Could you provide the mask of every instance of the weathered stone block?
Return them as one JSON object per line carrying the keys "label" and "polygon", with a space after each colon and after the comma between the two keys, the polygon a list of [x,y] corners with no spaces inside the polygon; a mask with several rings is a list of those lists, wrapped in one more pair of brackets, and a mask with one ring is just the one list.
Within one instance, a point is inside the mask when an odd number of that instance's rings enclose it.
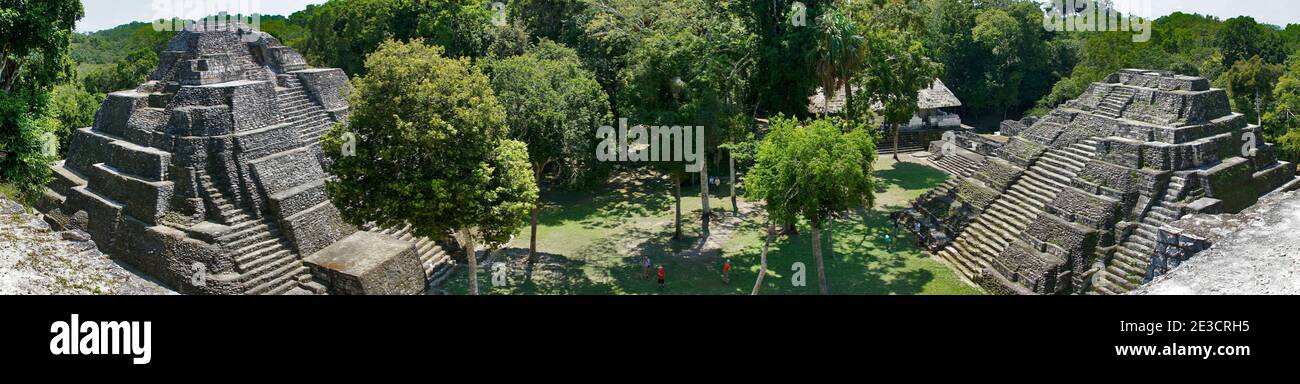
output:
{"label": "weathered stone block", "polygon": [[136,110],[148,107],[148,95],[133,91],[120,91],[109,94],[95,115],[94,129],[115,136],[125,136],[128,129],[128,124]]}
{"label": "weathered stone block", "polygon": [[172,181],[152,182],[124,174],[115,169],[104,164],[95,164],[94,171],[90,175],[89,187],[95,191],[100,191],[105,196],[115,201],[122,202],[124,213],[153,225],[167,212],[169,204],[174,192]]}
{"label": "weathered stone block", "polygon": [[301,185],[271,196],[270,203],[272,209],[278,217],[290,217],[304,211],[321,203],[328,201],[324,180],[320,180]]}
{"label": "weathered stone block", "polygon": [[347,97],[351,90],[346,74],[340,69],[318,69],[301,70],[294,73],[299,79],[308,93],[315,100],[327,111],[333,111],[348,108]]}
{"label": "weathered stone block", "polygon": [[281,220],[283,232],[294,245],[299,254],[310,255],[355,232],[356,229],[345,223],[336,208],[328,202],[324,202]]}
{"label": "weathered stone block", "polygon": [[413,243],[401,241],[372,232],[361,231],[353,234],[305,259],[315,278],[325,282],[334,294],[357,295],[411,295],[423,292],[425,277]]}
{"label": "weathered stone block", "polygon": [[241,157],[247,159],[260,159],[275,154],[291,150],[299,146],[300,128],[286,123],[283,123],[255,130],[241,132],[236,135],[235,142]]}

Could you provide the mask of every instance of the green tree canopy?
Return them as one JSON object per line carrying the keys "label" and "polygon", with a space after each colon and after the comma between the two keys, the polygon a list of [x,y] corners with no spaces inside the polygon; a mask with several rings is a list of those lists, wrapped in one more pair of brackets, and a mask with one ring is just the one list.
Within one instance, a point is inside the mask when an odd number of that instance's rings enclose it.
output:
{"label": "green tree canopy", "polygon": [[31,199],[39,193],[50,173],[47,163],[53,154],[47,153],[56,142],[56,133],[60,130],[58,120],[48,113],[49,92],[57,84],[67,79],[71,73],[70,45],[74,23],[84,15],[81,3],[76,0],[50,0],[42,1],[0,0],[0,36],[4,37],[0,45],[0,109],[0,181],[14,183]]}
{"label": "green tree canopy", "polygon": [[807,220],[813,229],[813,252],[818,271],[821,292],[827,295],[828,289],[820,249],[820,230],[835,212],[874,205],[875,182],[871,174],[876,153],[872,137],[865,129],[853,129],[846,133],[829,120],[815,120],[803,125],[796,119],[779,116],[771,120],[770,131],[758,148],[756,163],[745,180],[747,195],[752,199],[764,201],[770,219],[779,222],[793,222],[799,219]]}
{"label": "green tree canopy", "polygon": [[439,239],[454,231],[469,259],[471,281],[476,281],[477,264],[474,251],[481,240],[491,248],[504,243],[519,229],[538,196],[524,144],[507,139],[506,114],[490,87],[489,79],[466,58],[445,58],[441,47],[425,45],[419,38],[407,43],[386,40],[366,60],[367,75],[354,77],[350,119],[331,128],[322,139],[323,152],[332,161],[330,172],[338,178],[327,185],[331,198],[350,224],[373,223],[387,227],[411,224],[415,234]]}
{"label": "green tree canopy", "polygon": [[386,40],[409,41],[420,37],[428,43],[443,46],[446,54],[453,57],[476,57],[482,55],[489,43],[486,38],[492,15],[489,4],[480,0],[335,0],[311,9],[306,22],[307,34],[303,53],[313,64],[340,68],[350,74],[363,74],[365,70],[363,59]]}

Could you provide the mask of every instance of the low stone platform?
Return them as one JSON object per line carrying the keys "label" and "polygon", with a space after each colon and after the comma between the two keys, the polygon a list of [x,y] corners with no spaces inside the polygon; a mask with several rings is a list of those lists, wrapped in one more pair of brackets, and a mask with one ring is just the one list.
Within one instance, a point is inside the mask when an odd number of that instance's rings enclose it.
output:
{"label": "low stone platform", "polygon": [[359,231],[317,252],[304,260],[315,280],[324,284],[332,294],[355,295],[408,295],[421,294],[424,290],[425,274],[418,257],[414,244],[377,233],[364,231]]}

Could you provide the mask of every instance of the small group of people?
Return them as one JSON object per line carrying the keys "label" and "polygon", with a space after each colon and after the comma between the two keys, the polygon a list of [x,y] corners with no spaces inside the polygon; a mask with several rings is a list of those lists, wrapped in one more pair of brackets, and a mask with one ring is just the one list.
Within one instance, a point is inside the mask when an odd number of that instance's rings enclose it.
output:
{"label": "small group of people", "polygon": [[[657,278],[658,287],[661,289],[665,287],[666,275],[666,271],[663,265],[661,264],[654,267],[655,275]],[[725,284],[730,285],[730,271],[733,269],[729,258],[724,258],[724,262],[722,268],[722,279]],[[650,277],[653,264],[651,259],[648,255],[643,257],[643,279],[646,279]]]}
{"label": "small group of people", "polygon": [[[663,265],[658,265],[655,269],[656,271],[658,287],[661,288],[665,287],[666,272]],[[648,255],[643,257],[643,279],[649,278],[652,265],[652,261]]]}

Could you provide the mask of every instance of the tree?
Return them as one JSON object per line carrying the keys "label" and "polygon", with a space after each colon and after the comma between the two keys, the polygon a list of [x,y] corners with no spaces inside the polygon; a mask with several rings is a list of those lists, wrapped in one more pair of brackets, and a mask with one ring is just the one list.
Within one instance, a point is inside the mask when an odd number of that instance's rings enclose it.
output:
{"label": "tree", "polygon": [[1282,42],[1275,31],[1264,25],[1257,23],[1254,18],[1247,16],[1239,16],[1224,21],[1216,36],[1215,44],[1223,56],[1223,65],[1230,68],[1239,61],[1259,56],[1268,63],[1282,63],[1286,57]]}
{"label": "tree", "polygon": [[1286,73],[1281,76],[1272,92],[1274,107],[1264,115],[1264,126],[1268,141],[1276,141],[1279,151],[1279,159],[1294,162],[1300,161],[1300,58],[1292,58],[1291,62]]}
{"label": "tree", "polygon": [[341,68],[349,74],[362,74],[366,70],[362,59],[386,40],[408,41],[418,38],[444,48],[444,54],[454,57],[480,57],[485,51],[493,11],[484,1],[476,0],[333,0],[312,9],[307,16],[306,26],[307,32],[303,52],[309,61],[317,65]]}
{"label": "tree", "polygon": [[864,129],[853,129],[846,133],[829,120],[815,120],[801,126],[798,120],[779,116],[772,120],[770,131],[758,148],[757,160],[745,182],[747,192],[751,198],[764,201],[770,222],[792,222],[800,218],[807,220],[812,229],[813,255],[818,272],[819,286],[821,294],[829,294],[821,248],[820,232],[827,220],[836,212],[859,207],[874,206],[874,182],[871,169],[876,155],[872,136]]}
{"label": "tree", "polygon": [[[481,241],[490,250],[505,242],[521,227],[538,196],[524,144],[507,139],[504,111],[492,91],[488,78],[465,58],[453,59],[444,57],[442,47],[425,45],[419,38],[407,43],[387,41],[365,60],[367,75],[355,77],[349,100],[353,109],[348,120],[331,128],[322,139],[322,149],[331,162],[330,171],[337,179],[327,183],[328,193],[347,221],[355,226],[370,223],[386,227],[410,224],[415,235],[441,239],[451,232],[465,251],[468,261],[471,293],[478,294],[476,250]],[[355,154],[345,153],[343,144],[355,139]]]}
{"label": "tree", "polygon": [[985,77],[988,84],[987,89],[992,90],[989,95],[993,105],[1001,109],[1002,119],[1006,119],[1007,109],[1018,100],[1019,83],[1024,74],[1015,71],[1020,62],[1021,54],[1020,50],[1022,35],[1017,21],[1004,11],[999,9],[989,9],[979,14],[972,34],[975,42],[982,44],[990,54],[990,58],[994,63]]}
{"label": "tree", "polygon": [[894,159],[898,159],[899,133],[899,124],[906,123],[917,111],[918,91],[930,86],[943,69],[941,65],[930,60],[920,42],[912,38],[910,33],[884,30],[874,30],[866,34],[865,40],[866,50],[861,86],[867,97],[867,102],[881,104],[881,114],[886,124],[892,127],[894,139]]}
{"label": "tree", "polygon": [[83,84],[87,91],[94,94],[105,94],[123,90],[134,89],[142,83],[146,81],[149,75],[156,67],[159,57],[154,48],[145,47],[136,50],[128,55],[121,61],[111,66],[95,69],[84,75]]}
{"label": "tree", "polygon": [[104,96],[89,93],[74,83],[57,85],[50,94],[49,115],[59,123],[59,127],[55,134],[60,140],[59,144],[60,156],[64,155],[73,130],[92,126],[97,109],[104,101]]}
{"label": "tree", "polygon": [[70,44],[74,23],[84,15],[80,1],[72,0],[26,1],[20,0],[0,0],[0,36],[4,37],[0,45],[0,109],[0,181],[16,184],[29,201],[39,194],[50,175],[48,163],[59,124],[48,112],[49,94],[53,86],[67,79],[71,73]]}
{"label": "tree", "polygon": [[[731,0],[674,0],[659,2],[639,0],[593,2],[590,6],[596,13],[587,28],[602,41],[610,41],[628,52],[617,60],[628,64],[619,74],[617,110],[638,124],[648,125],[705,127],[705,143],[699,156],[716,159],[716,148],[729,125],[723,123],[742,111],[754,59],[752,53],[756,39],[744,23],[743,2]],[[656,162],[651,165],[668,176],[677,197],[675,228],[675,237],[680,238],[680,189],[688,174],[681,163]],[[699,174],[701,192],[703,233],[708,233],[710,216],[707,160],[700,160],[706,164]]]}
{"label": "tree", "polygon": [[798,1],[805,7],[797,8],[794,0],[777,0],[773,1],[752,1],[751,6],[751,31],[757,38],[758,61],[754,85],[755,97],[760,109],[776,114],[783,113],[789,116],[808,116],[808,98],[814,94],[819,81],[815,75],[818,42],[820,34],[813,24],[830,1],[822,0]]}
{"label": "tree", "polygon": [[[592,72],[583,68],[576,53],[571,49],[543,39],[540,44],[530,52],[491,63],[487,67],[496,96],[505,109],[509,136],[527,144],[527,158],[531,159],[533,179],[541,186],[544,172],[553,164],[552,170],[562,176],[557,183],[573,184],[584,176],[594,165],[592,156],[595,151],[595,129],[612,119],[607,98]],[[530,262],[535,256],[539,208],[535,203],[532,210],[529,255]]]}
{"label": "tree", "polygon": [[846,94],[846,112],[850,120],[855,120],[853,97],[852,80],[860,73],[863,62],[864,45],[863,38],[859,33],[857,24],[841,8],[831,8],[818,19],[821,36],[818,47],[819,59],[816,65],[816,74],[827,97],[832,97],[842,86]]}
{"label": "tree", "polygon": [[1282,65],[1269,64],[1257,55],[1249,59],[1238,61],[1226,72],[1219,79],[1226,87],[1235,107],[1246,115],[1247,119],[1262,124],[1263,112],[1268,109],[1273,102],[1273,92],[1274,86],[1283,74],[1285,69]]}

